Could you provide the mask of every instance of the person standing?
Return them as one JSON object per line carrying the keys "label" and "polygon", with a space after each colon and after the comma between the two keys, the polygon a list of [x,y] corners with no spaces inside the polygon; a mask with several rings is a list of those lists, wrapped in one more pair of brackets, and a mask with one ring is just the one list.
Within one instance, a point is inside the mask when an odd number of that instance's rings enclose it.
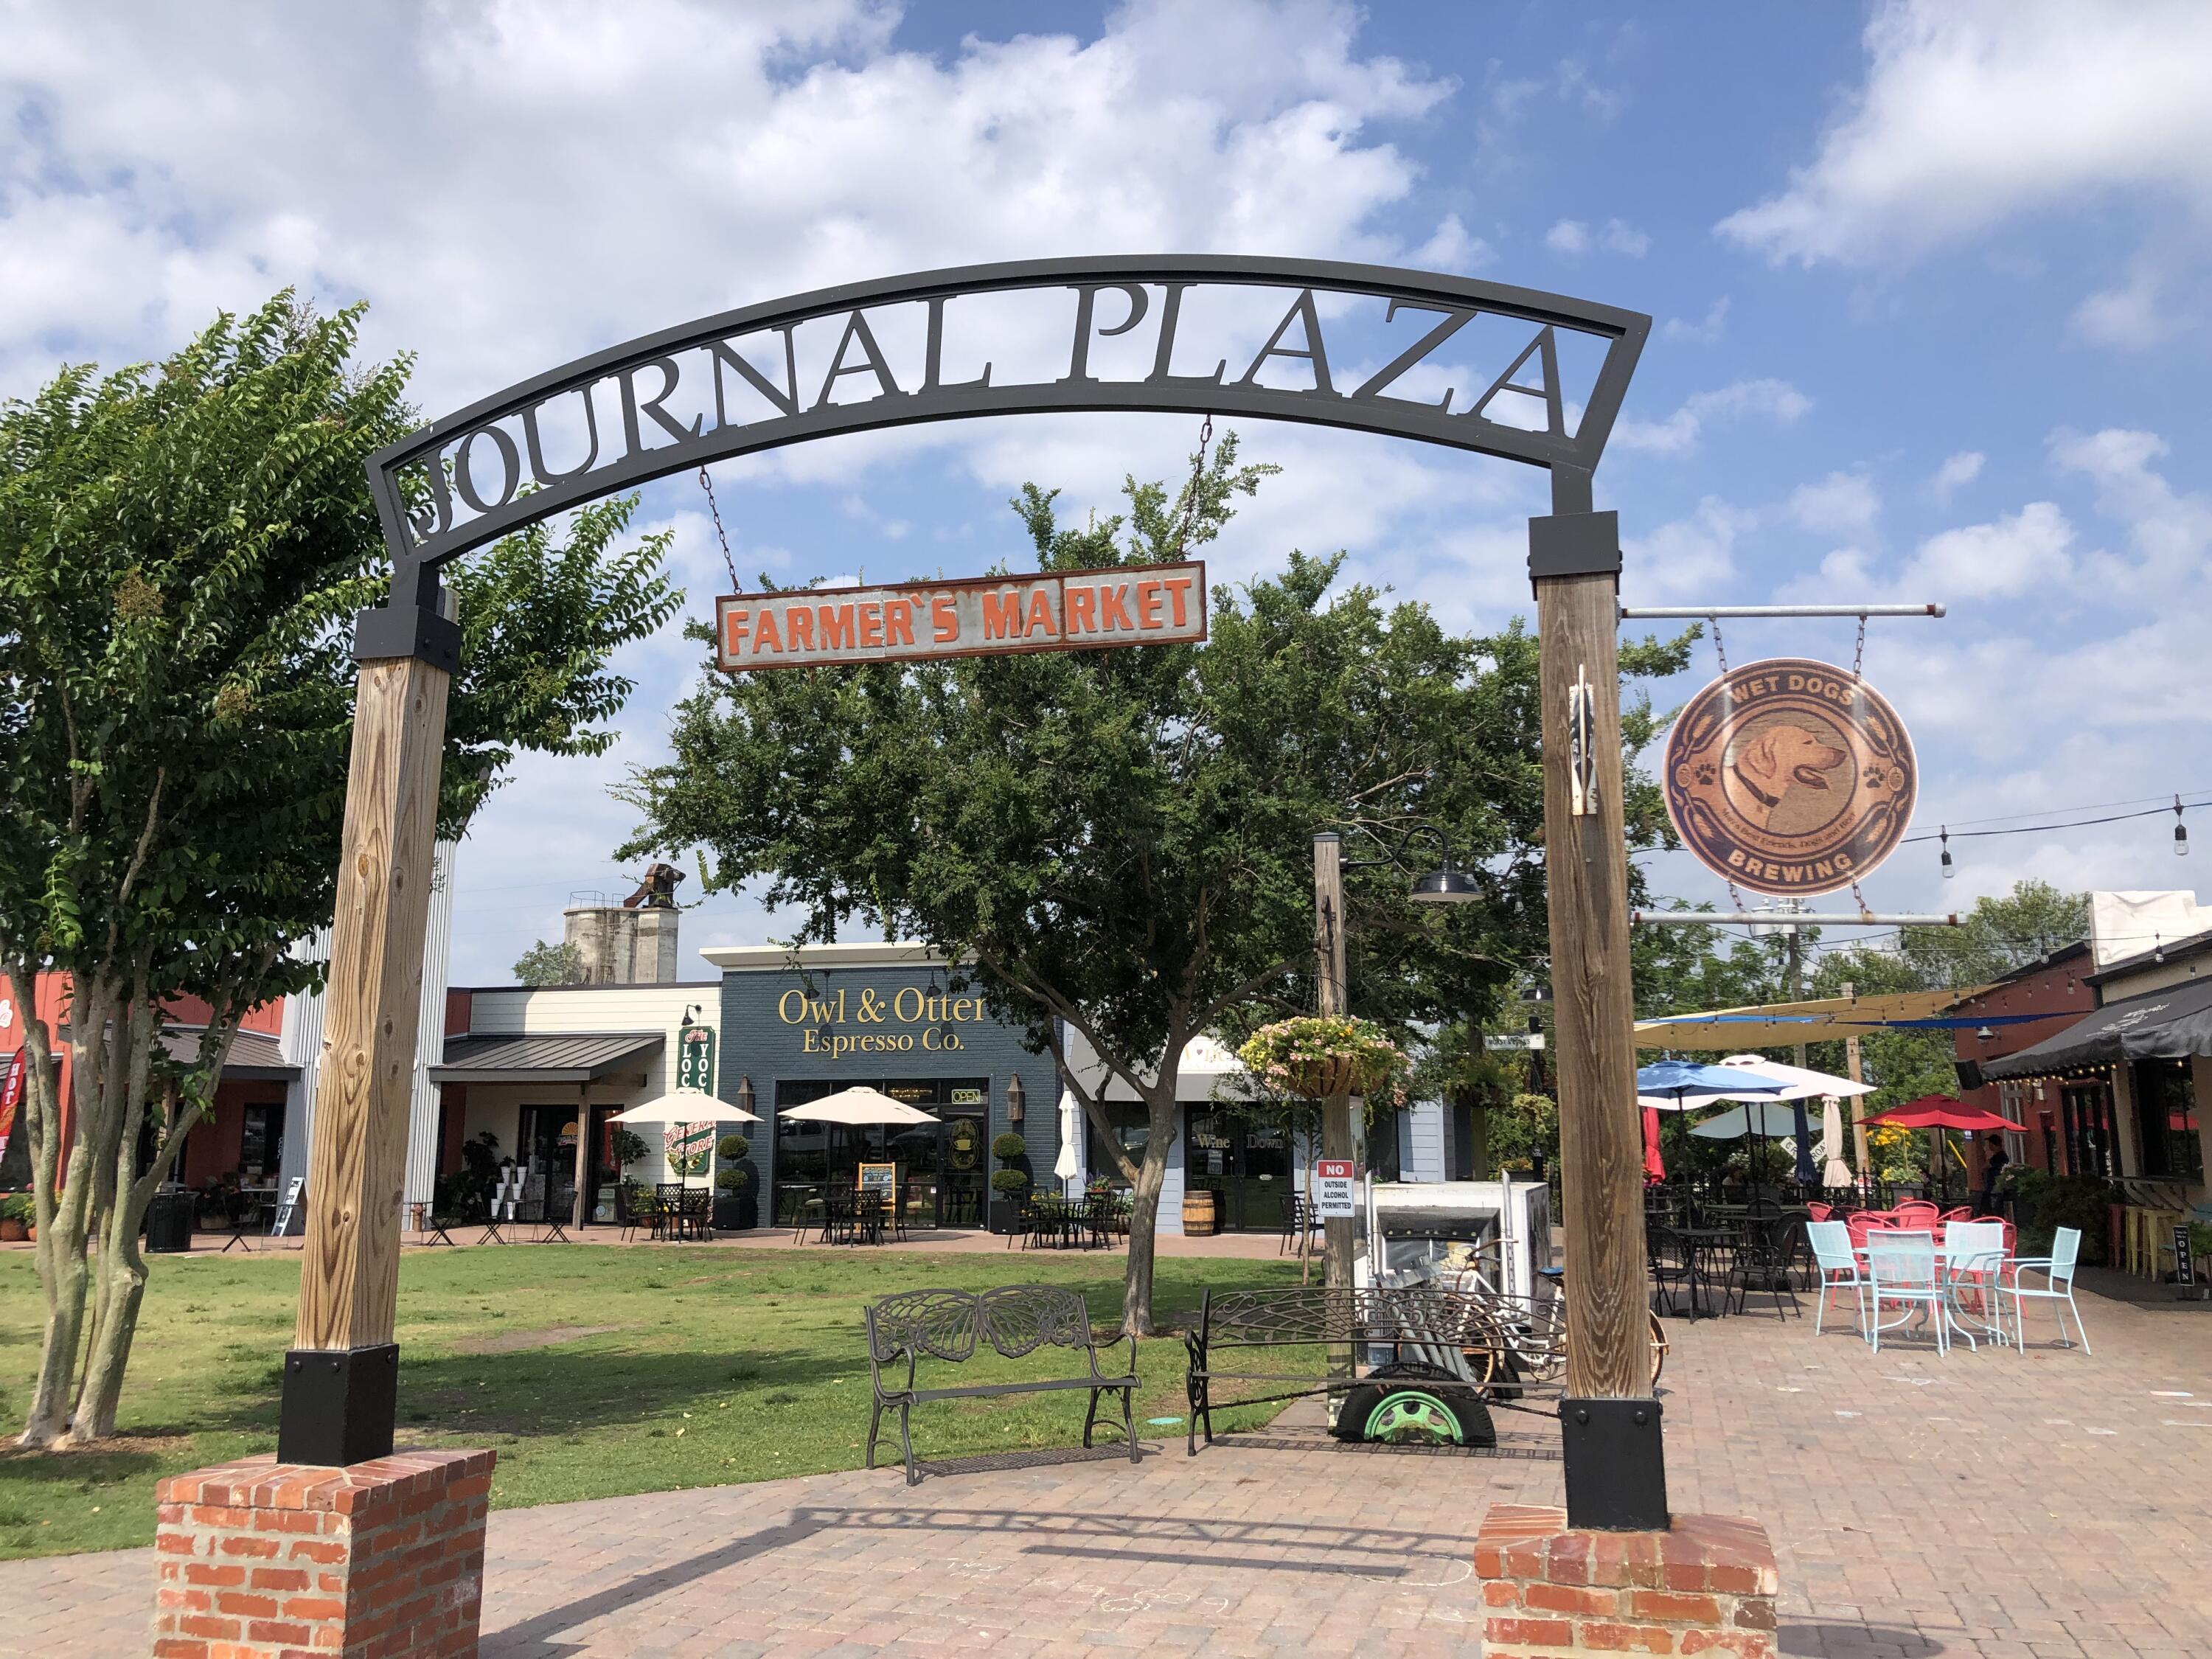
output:
{"label": "person standing", "polygon": [[1999,1136],[1991,1136],[1990,1149],[1984,1161],[1980,1190],[1977,1198],[1975,1212],[1978,1216],[1995,1216],[1997,1212],[1996,1191],[1999,1180],[2010,1161],[2003,1139]]}

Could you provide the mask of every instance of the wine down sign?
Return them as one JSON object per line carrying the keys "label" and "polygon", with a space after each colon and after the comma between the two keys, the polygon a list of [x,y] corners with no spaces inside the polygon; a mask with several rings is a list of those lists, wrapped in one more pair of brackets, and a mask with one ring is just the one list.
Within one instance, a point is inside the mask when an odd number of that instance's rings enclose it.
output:
{"label": "wine down sign", "polygon": [[[376,457],[372,477],[386,538],[400,566],[399,604],[418,597],[405,579],[563,508],[707,462],[836,434],[929,421],[1014,413],[1133,410],[1279,418],[1387,434],[1586,474],[1607,438],[1649,323],[1643,316],[1561,296],[1443,276],[1328,262],[1190,256],[1048,261],[967,268],[853,285],[734,311],[614,347],[514,386],[421,430]],[[1365,331],[1358,374],[1329,336],[1356,323]],[[1595,365],[1583,398],[1562,382],[1563,354]]]}

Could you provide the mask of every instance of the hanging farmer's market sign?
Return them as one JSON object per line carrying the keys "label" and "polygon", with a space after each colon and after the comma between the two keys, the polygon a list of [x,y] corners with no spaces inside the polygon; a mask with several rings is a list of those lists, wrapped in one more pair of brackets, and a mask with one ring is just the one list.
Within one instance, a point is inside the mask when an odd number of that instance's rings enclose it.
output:
{"label": "hanging farmer's market sign", "polygon": [[932,659],[951,657],[1205,641],[1208,630],[1204,562],[1192,561],[1173,564],[1119,567],[1016,578],[981,578],[830,590],[814,589],[723,596],[717,600],[717,661],[725,671]]}
{"label": "hanging farmer's market sign", "polygon": [[1741,887],[1770,895],[1814,894],[1844,888],[1876,868],[1893,852],[1910,821],[1917,792],[1917,764],[1908,734],[1894,709],[1865,682],[1832,665],[1801,659],[1771,659],[1736,666],[1703,689],[1675,720],[1666,747],[1663,784],[1669,815],[1686,846],[1707,867]]}

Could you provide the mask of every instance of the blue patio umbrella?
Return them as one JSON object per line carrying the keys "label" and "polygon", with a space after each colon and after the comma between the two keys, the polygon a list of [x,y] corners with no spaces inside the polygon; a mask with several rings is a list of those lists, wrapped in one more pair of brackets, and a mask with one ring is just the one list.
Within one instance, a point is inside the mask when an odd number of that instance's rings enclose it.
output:
{"label": "blue patio umbrella", "polygon": [[1773,1097],[1785,1091],[1786,1084],[1742,1067],[1705,1064],[1668,1059],[1637,1070],[1638,1104],[1665,1109],[1693,1109],[1717,1101]]}

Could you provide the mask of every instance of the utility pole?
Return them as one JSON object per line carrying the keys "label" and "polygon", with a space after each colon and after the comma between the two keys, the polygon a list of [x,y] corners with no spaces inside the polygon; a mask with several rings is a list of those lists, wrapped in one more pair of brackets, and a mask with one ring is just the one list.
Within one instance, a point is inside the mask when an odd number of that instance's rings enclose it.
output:
{"label": "utility pole", "polygon": [[[1869,1180],[1869,1141],[1864,1120],[1863,1095],[1854,1095],[1851,1102],[1856,1174],[1860,1186],[1864,1188]],[[1860,1038],[1855,1034],[1845,1037],[1846,1073],[1850,1080],[1856,1083],[1863,1081]],[[1843,996],[1848,1000],[1856,994],[1853,982],[1846,981],[1840,988]]]}
{"label": "utility pole", "polygon": [[1617,514],[1593,512],[1589,473],[1553,466],[1552,515],[1530,520],[1530,573],[1538,609],[1547,875],[1566,1254],[1567,1381],[1561,1411],[1567,1518],[1571,1528],[1663,1529],[1668,1526],[1660,1402],[1654,1397],[1650,1369],[1641,1131],[1638,1115],[1617,659],[1620,555]]}
{"label": "utility pole", "polygon": [[[1316,929],[1316,1009],[1323,1016],[1346,1013],[1346,945],[1343,923],[1341,836],[1333,831],[1316,834],[1313,842]],[[1324,1222],[1324,1285],[1331,1288],[1351,1289],[1356,1224],[1351,1218],[1330,1218]],[[1337,1160],[1355,1158],[1354,1141],[1349,1093],[1337,1093],[1323,1101],[1322,1113],[1322,1157]]]}

